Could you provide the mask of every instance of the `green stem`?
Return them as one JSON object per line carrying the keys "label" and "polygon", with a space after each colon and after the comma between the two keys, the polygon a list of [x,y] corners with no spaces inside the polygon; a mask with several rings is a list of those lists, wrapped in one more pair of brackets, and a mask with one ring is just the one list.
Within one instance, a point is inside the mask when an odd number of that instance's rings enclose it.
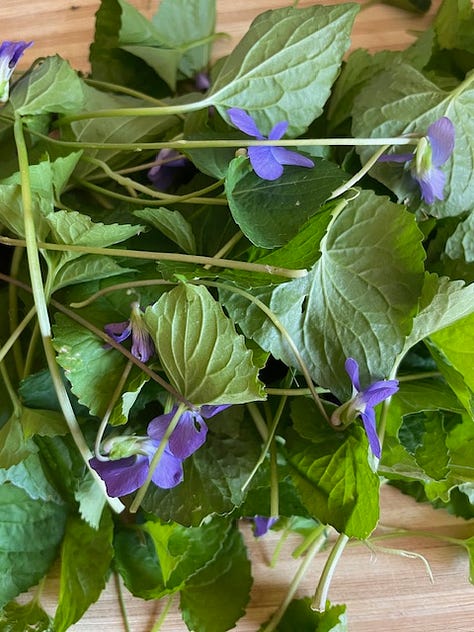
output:
{"label": "green stem", "polygon": [[342,185],[333,191],[331,195],[328,199],[329,200],[333,199],[340,196],[359,182],[362,178],[371,168],[377,161],[380,157],[391,145],[384,145],[377,150],[374,154],[355,175]]}
{"label": "green stem", "polygon": [[160,632],[162,626],[166,618],[173,603],[174,599],[174,594],[170,594],[168,598],[164,607],[158,618],[152,628],[151,632]]}
{"label": "green stem", "polygon": [[429,371],[431,372],[418,373],[408,374],[401,376],[397,376],[398,382],[403,382],[414,381],[422,379],[426,379],[434,377],[440,377],[443,375],[438,371]]}
{"label": "green stem", "polygon": [[0,350],[0,362],[3,360],[9,351],[15,344],[18,341],[19,337],[24,330],[35,314],[37,309],[33,306],[26,315],[2,346]]}
{"label": "green stem", "polygon": [[[241,232],[240,230],[232,236],[219,250],[214,256],[215,258],[219,259],[231,251],[234,246],[238,243],[243,236],[242,230]],[[210,269],[212,266],[208,264],[203,267],[206,269]]]}
{"label": "green stem", "polygon": [[296,592],[301,581],[312,562],[315,556],[321,549],[325,542],[324,526],[317,529],[320,530],[312,545],[308,550],[306,555],[303,559],[289,587],[289,589],[283,601],[267,625],[263,628],[262,632],[274,632],[284,615]]}
{"label": "green stem", "polygon": [[145,495],[152,480],[153,474],[163,454],[172,433],[175,429],[182,415],[187,407],[184,403],[180,403],[163,437],[160,442],[159,446],[151,461],[147,477],[144,483],[139,489],[130,507],[129,511],[132,513],[136,513]]}
{"label": "green stem", "polygon": [[270,517],[279,517],[279,488],[278,473],[277,452],[275,438],[273,437],[270,444]]}
{"label": "green stem", "polygon": [[[18,326],[18,293],[17,286],[13,284],[9,284],[9,288],[8,292],[9,298],[9,318],[10,332],[14,332]],[[24,247],[16,247],[13,253],[10,273],[12,277],[17,278],[19,274],[21,262],[24,254]],[[21,346],[18,340],[18,344],[15,344],[13,348],[13,356],[18,377],[22,377],[24,370],[24,364]]]}
{"label": "green stem", "polygon": [[116,570],[114,573],[115,582],[119,604],[121,614],[124,627],[126,632],[131,632],[131,628],[129,623],[127,610],[125,601],[120,577],[119,573]]}
{"label": "green stem", "polygon": [[[42,249],[48,250],[112,256],[162,261],[173,261],[203,265],[208,264],[212,266],[261,273],[289,278],[300,278],[306,276],[309,272],[305,269],[290,269],[269,265],[259,264],[236,260],[230,260],[212,257],[174,253],[130,250],[115,248],[104,248],[84,246],[80,246],[72,244],[57,244],[38,241],[37,246]],[[6,243],[12,245],[21,245],[26,243],[22,240],[7,238],[0,238],[0,243]]]}
{"label": "green stem", "polygon": [[9,374],[3,361],[0,361],[0,375],[2,378],[7,392],[10,398],[15,414],[19,416],[21,414],[22,406],[20,401],[15,390],[12,385],[10,379]]}
{"label": "green stem", "polygon": [[[268,437],[268,429],[264,419],[258,407],[255,403],[248,403],[247,408],[262,439],[262,440],[267,441]],[[242,488],[244,490],[247,483],[247,481]]]}
{"label": "green stem", "polygon": [[326,608],[327,598],[330,584],[338,562],[346,545],[350,538],[342,532],[338,537],[327,559],[312,601],[312,609],[320,612],[324,612]]}
{"label": "green stem", "polygon": [[139,91],[134,90],[121,85],[103,81],[95,80],[89,78],[85,78],[85,83],[101,90],[106,90],[111,92],[122,93],[144,101],[148,101],[154,105],[161,107],[166,105],[164,101],[157,99]]}

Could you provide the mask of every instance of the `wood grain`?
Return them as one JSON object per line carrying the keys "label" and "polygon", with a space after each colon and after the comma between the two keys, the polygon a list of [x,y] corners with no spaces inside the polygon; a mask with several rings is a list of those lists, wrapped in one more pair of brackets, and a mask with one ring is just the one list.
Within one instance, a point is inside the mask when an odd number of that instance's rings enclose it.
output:
{"label": "wood grain", "polygon": [[[332,583],[329,598],[334,603],[347,603],[350,632],[474,632],[474,592],[468,581],[468,562],[466,554],[459,546],[442,541],[412,536],[397,540],[383,542],[384,547],[396,547],[422,554],[430,564],[434,579],[432,584],[420,559],[409,559],[381,552],[374,553],[361,543],[352,545],[345,551]],[[0,39],[34,39],[34,47],[26,51],[21,65],[24,69],[38,56],[59,53],[77,69],[88,71],[88,47],[93,36],[95,12],[100,4],[97,0],[35,0],[31,2],[0,0]],[[236,629],[240,632],[255,632],[281,602],[298,564],[290,556],[299,539],[295,536],[286,543],[275,570],[267,565],[279,536],[272,533],[262,539],[254,539],[247,527],[243,532],[253,561],[254,585],[250,607]],[[386,5],[375,4],[363,10],[357,18],[352,40],[352,48],[364,47],[374,51],[386,48],[402,49],[414,39],[410,31],[422,30],[430,23],[435,8],[423,17]],[[422,530],[463,538],[474,535],[474,525],[419,504],[390,487],[382,492],[382,524]],[[215,51],[216,58],[230,51],[247,29],[252,19],[264,9],[289,5],[290,0],[217,0],[219,13],[218,30],[229,34],[228,38],[220,40]],[[78,632],[119,632],[124,629],[119,610],[116,585],[111,581],[99,600],[71,630]],[[132,632],[149,632],[164,606],[164,602],[143,602],[126,593],[126,603]],[[304,578],[297,595],[312,595],[326,555],[322,552]],[[49,612],[54,612],[59,587],[57,571],[53,571],[43,593],[42,600]],[[179,632],[187,630],[174,603],[162,628],[166,632]],[[150,17],[156,9],[156,1],[132,0],[132,4]],[[299,6],[307,6],[315,2],[302,1]]]}

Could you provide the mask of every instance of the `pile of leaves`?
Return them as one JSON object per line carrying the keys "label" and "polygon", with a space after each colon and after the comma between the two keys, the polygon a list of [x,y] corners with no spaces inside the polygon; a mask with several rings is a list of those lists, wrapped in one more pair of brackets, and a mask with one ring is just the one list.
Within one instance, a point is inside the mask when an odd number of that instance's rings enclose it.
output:
{"label": "pile of leaves", "polygon": [[[347,56],[357,4],[281,8],[261,14],[229,56],[211,63],[216,11],[213,0],[163,0],[150,22],[124,0],[102,0],[90,51],[91,73],[84,77],[58,55],[39,60],[19,78],[9,78],[27,43],[5,43],[0,49],[0,143],[1,302],[0,407],[0,625],[7,630],[68,630],[99,597],[111,573],[117,573],[131,594],[149,600],[176,594],[188,629],[215,632],[231,629],[245,612],[252,583],[251,566],[240,530],[244,521],[252,521],[258,538],[269,528],[303,533],[307,557],[324,548],[329,530],[339,535],[314,597],[289,602],[262,625],[262,630],[346,630],[345,606],[327,603],[328,576],[348,539],[368,540],[378,524],[380,485],[390,483],[424,501],[468,519],[474,517],[474,213],[474,14],[469,0],[444,0],[433,25],[402,52],[358,50]],[[54,618],[42,610],[39,592],[27,603],[14,600],[45,577],[56,559],[60,565],[60,590]],[[459,542],[473,558],[473,538]]]}

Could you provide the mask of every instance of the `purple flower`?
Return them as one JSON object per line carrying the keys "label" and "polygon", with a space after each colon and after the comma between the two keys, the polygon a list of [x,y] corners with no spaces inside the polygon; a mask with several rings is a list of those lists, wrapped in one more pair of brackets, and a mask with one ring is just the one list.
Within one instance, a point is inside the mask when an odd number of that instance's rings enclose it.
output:
{"label": "purple flower", "polygon": [[[293,165],[312,168],[314,165],[313,161],[306,157],[282,147],[266,146],[252,146],[247,149],[250,162],[256,174],[261,178],[267,180],[275,180],[281,176],[283,172],[283,165]],[[230,108],[227,113],[233,125],[243,132],[260,140],[267,140],[267,138],[261,133],[252,117],[243,110],[238,108]],[[285,133],[288,127],[288,121],[281,121],[273,127],[268,136],[268,140],[280,140]]]}
{"label": "purple flower", "polygon": [[194,80],[196,89],[200,91],[205,91],[209,89],[211,85],[210,79],[208,73],[204,72],[205,71],[200,71],[195,75]]}
{"label": "purple flower", "polygon": [[7,101],[9,96],[9,81],[18,62],[25,50],[34,43],[22,41],[17,42],[5,41],[0,45],[0,103]]}
{"label": "purple flower", "polygon": [[118,343],[122,342],[131,336],[132,340],[131,353],[142,362],[147,362],[154,352],[154,344],[143,320],[142,313],[138,301],[131,304],[131,315],[128,321],[116,323],[111,323],[104,326],[104,331]]}
{"label": "purple flower", "polygon": [[269,529],[278,521],[278,517],[274,517],[254,516],[253,520],[254,526],[254,537],[260,537],[266,534]]}
{"label": "purple flower", "polygon": [[159,151],[156,157],[155,164],[148,172],[148,178],[156,189],[160,191],[167,191],[175,181],[180,172],[184,168],[189,167],[193,164],[187,158],[174,149],[168,149],[166,148]]}
{"label": "purple flower", "polygon": [[361,416],[371,449],[374,455],[379,459],[381,455],[381,448],[376,429],[376,424],[374,407],[398,391],[399,385],[398,380],[383,380],[377,381],[370,385],[365,389],[361,389],[359,378],[359,367],[357,361],[352,358],[348,358],[345,363],[345,368],[351,380],[353,393],[350,400],[336,409],[330,418],[334,426],[345,425],[352,422],[359,415]]}
{"label": "purple flower", "polygon": [[448,117],[442,117],[430,125],[425,136],[421,138],[414,153],[386,155],[381,157],[378,161],[387,162],[397,162],[408,163],[412,179],[417,182],[421,190],[421,197],[428,204],[433,204],[436,199],[444,200],[444,187],[446,179],[446,175],[440,168],[449,158],[453,152],[455,139],[455,132],[454,125]]}
{"label": "purple flower", "polygon": [[[104,481],[109,495],[113,497],[123,496],[133,492],[144,484],[148,475],[151,462],[178,408],[174,407],[171,412],[154,418],[148,425],[146,437],[117,437],[106,442],[104,446],[109,454],[109,460],[104,461],[95,457],[90,460],[90,464]],[[160,488],[168,489],[177,486],[183,479],[183,461],[200,448],[206,440],[207,428],[204,418],[208,419],[225,409],[228,405],[204,406],[197,410],[186,410],[181,416],[171,435],[154,471],[151,480]]]}

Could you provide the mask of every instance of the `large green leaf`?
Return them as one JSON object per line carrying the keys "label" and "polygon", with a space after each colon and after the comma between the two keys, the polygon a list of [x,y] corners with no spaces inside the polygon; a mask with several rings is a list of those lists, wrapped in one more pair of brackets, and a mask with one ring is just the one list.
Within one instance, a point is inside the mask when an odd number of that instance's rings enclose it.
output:
{"label": "large green leaf", "polygon": [[263,386],[258,379],[258,368],[252,364],[252,352],[247,348],[243,337],[236,332],[233,324],[205,287],[182,284],[164,295],[153,305],[146,309],[144,319],[154,339],[156,350],[169,380],[179,393],[195,405],[210,404],[229,404],[242,403],[264,398]]}
{"label": "large green leaf", "polygon": [[359,6],[353,3],[331,6],[313,6],[301,9],[290,7],[267,11],[256,18],[247,33],[226,60],[214,82],[207,102],[214,104],[223,116],[229,107],[238,107],[247,110],[254,118],[263,134],[268,134],[275,123],[284,120],[289,122],[288,134],[295,136],[305,131],[309,124],[320,115],[339,70],[343,56],[349,45],[349,34]]}
{"label": "large green leaf", "polygon": [[232,215],[244,234],[257,246],[271,248],[284,245],[293,237],[310,217],[318,213],[322,205],[330,196],[332,192],[349,177],[333,164],[322,159],[315,159],[315,168],[286,167],[282,176],[275,181],[262,180],[253,171],[249,171],[248,161],[243,158],[236,158],[229,166],[226,181],[226,192]]}
{"label": "large green leaf", "polygon": [[192,576],[181,593],[180,605],[183,618],[189,629],[198,630],[202,632],[219,632],[233,628],[236,622],[245,612],[245,608],[249,599],[252,580],[250,569],[250,563],[247,558],[246,549],[240,533],[236,527],[230,533],[223,542],[222,548],[213,561],[199,572]]}
{"label": "large green leaf", "polygon": [[105,510],[98,531],[92,528],[77,517],[70,517],[68,521],[65,536],[62,544],[61,563],[61,575],[59,601],[54,620],[54,626],[55,632],[63,632],[80,619],[89,606],[97,600],[105,585],[113,555],[112,542],[113,525],[109,511]]}
{"label": "large green leaf", "polygon": [[25,491],[9,483],[0,485],[0,566],[2,570],[0,577],[0,608],[16,596],[38,582],[48,570],[54,560],[59,543],[63,535],[66,512],[64,505],[31,499]]}
{"label": "large green leaf", "polygon": [[443,353],[451,363],[463,376],[466,383],[473,392],[474,390],[474,312],[470,315],[443,329],[432,335],[431,339],[434,343]]}
{"label": "large green leaf", "polygon": [[313,517],[323,523],[329,524],[349,536],[361,539],[368,537],[377,524],[379,513],[379,478],[370,465],[368,455],[369,451],[367,438],[364,430],[360,424],[355,425],[343,434],[330,428],[319,414],[314,402],[299,398],[292,406],[292,415],[296,430],[290,430],[287,439],[288,460],[291,467],[290,471],[303,503]]}
{"label": "large green leaf", "polygon": [[[472,74],[451,92],[444,91],[423,76],[419,71],[405,64],[399,64],[388,70],[378,74],[369,82],[356,99],[353,111],[353,133],[355,137],[392,137],[412,133],[425,134],[430,124],[444,116],[449,117],[455,127],[456,135],[454,151],[450,159],[441,167],[447,176],[443,201],[437,201],[429,207],[429,213],[437,217],[454,216],[472,208],[474,204],[474,191],[470,166],[474,160],[474,78]],[[410,176],[403,170],[403,166],[392,163],[377,163],[370,173],[395,192],[400,199],[408,198],[414,201],[420,198]],[[365,146],[358,149],[364,163],[374,152],[376,147]]]}
{"label": "large green leaf", "polygon": [[[334,218],[320,246],[321,256],[308,276],[268,289],[254,290],[254,294],[268,305],[291,337],[316,382],[330,389],[342,400],[350,396],[351,386],[344,369],[345,357],[354,357],[360,364],[362,385],[388,375],[410,329],[422,287],[424,250],[421,245],[421,234],[412,215],[403,208],[367,191],[362,193]],[[225,296],[225,306],[247,336],[255,339],[261,347],[290,365],[299,368],[299,363],[279,332],[258,307],[239,296]]]}

